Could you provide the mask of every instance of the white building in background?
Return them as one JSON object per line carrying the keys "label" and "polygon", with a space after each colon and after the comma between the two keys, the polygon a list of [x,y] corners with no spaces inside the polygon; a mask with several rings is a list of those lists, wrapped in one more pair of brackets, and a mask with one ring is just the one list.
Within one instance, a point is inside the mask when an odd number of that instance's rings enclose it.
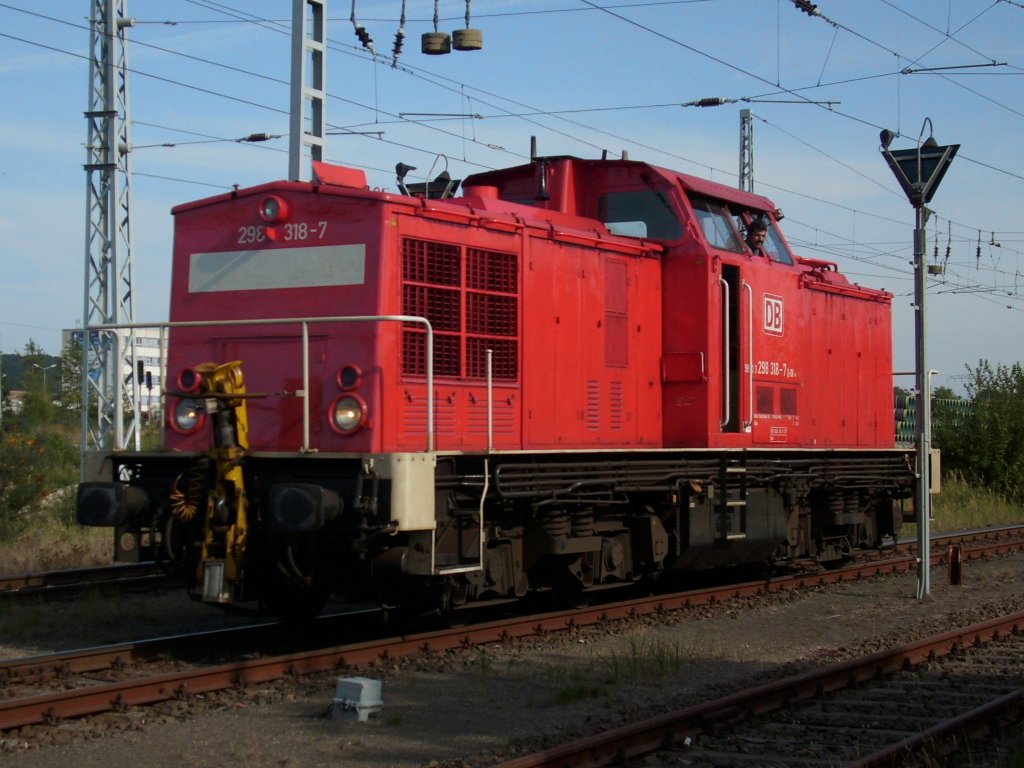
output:
{"label": "white building in background", "polygon": [[[165,339],[161,350],[161,333],[159,329],[142,328],[134,330],[135,356],[138,372],[131,371],[130,366],[126,363],[122,372],[125,377],[139,373],[139,411],[145,419],[159,417],[162,388],[162,373],[165,369],[167,352]],[[71,342],[81,346],[83,329],[63,329],[62,334],[62,350]]]}

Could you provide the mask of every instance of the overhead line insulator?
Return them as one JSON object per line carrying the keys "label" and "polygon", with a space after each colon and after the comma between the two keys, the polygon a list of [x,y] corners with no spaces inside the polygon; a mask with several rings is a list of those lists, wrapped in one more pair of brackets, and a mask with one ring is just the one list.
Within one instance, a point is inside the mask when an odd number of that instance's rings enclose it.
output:
{"label": "overhead line insulator", "polygon": [[806,0],[793,0],[795,7],[811,16],[819,16],[821,15],[816,5]]}
{"label": "overhead line insulator", "polygon": [[682,105],[683,106],[710,107],[721,106],[732,102],[732,100],[721,97],[708,97],[693,101],[687,102]]}

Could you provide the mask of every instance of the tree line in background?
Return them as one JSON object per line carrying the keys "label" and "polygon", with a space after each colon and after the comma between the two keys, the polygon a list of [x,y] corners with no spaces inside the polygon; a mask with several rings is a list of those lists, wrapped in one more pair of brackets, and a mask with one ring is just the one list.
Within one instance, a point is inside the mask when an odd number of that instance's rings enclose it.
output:
{"label": "tree line in background", "polygon": [[[72,487],[78,481],[81,407],[81,349],[70,343],[59,358],[47,355],[31,340],[21,355],[3,355],[0,367],[2,399],[0,430],[0,538],[22,530],[32,513],[58,489]],[[990,490],[1014,504],[1024,503],[1024,368],[1020,363],[994,366],[982,359],[974,369],[968,366],[967,405],[948,388],[940,387],[934,391],[932,412],[933,444],[942,451],[943,474],[957,474],[972,486]],[[70,525],[74,518],[73,505],[67,500],[58,511]],[[20,392],[17,408],[12,407],[11,391]]]}
{"label": "tree line in background", "polygon": [[970,377],[965,386],[969,406],[966,411],[956,408],[951,392],[936,390],[932,411],[933,444],[942,451],[943,474],[957,472],[971,485],[989,489],[1015,504],[1024,503],[1024,367],[1019,363],[992,366],[987,360],[981,360],[975,369],[967,368]]}

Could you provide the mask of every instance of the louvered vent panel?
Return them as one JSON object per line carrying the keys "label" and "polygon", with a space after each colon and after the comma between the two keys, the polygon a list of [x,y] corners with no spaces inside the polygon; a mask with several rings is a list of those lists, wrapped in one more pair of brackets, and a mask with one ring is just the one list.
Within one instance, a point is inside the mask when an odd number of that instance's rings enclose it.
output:
{"label": "louvered vent panel", "polygon": [[504,296],[469,292],[467,296],[466,316],[466,333],[515,337],[517,326],[517,298],[513,296]]}
{"label": "louvered vent panel", "polygon": [[517,288],[517,264],[516,255],[511,253],[498,252],[469,248],[467,252],[467,275],[466,286],[471,289],[512,294],[516,294]]}
{"label": "louvered vent panel", "polygon": [[[463,263],[461,246],[404,237],[402,243],[403,269],[402,314],[426,317],[434,330],[435,350],[435,376],[484,380],[487,374],[486,349],[493,350],[492,376],[497,380],[516,380],[518,376],[518,264],[517,254],[466,248]],[[426,375],[425,328],[408,322],[403,330],[403,374]]]}
{"label": "louvered vent panel", "polygon": [[591,431],[596,431],[600,429],[601,425],[600,417],[601,413],[600,382],[593,380],[588,380],[586,386],[586,428]]}
{"label": "louvered vent panel", "polygon": [[[517,412],[511,404],[504,400],[498,400],[494,405],[492,427],[494,435],[515,435],[517,422]],[[468,425],[470,432],[481,434],[487,434],[488,416],[487,404],[485,400],[479,400],[469,406]]]}
{"label": "louvered vent panel", "polygon": [[461,283],[460,247],[456,245],[406,238],[403,241],[403,280],[414,282],[458,287]]}
{"label": "louvered vent panel", "polygon": [[517,345],[515,340],[489,339],[471,337],[467,339],[467,376],[474,378],[486,378],[487,349],[492,349],[492,377],[497,380],[515,380],[518,375],[518,364]]}
{"label": "louvered vent panel", "polygon": [[624,423],[624,386],[622,381],[611,381],[609,388],[609,407],[608,411],[609,427],[615,430],[619,430],[623,429]]}
{"label": "louvered vent panel", "polygon": [[[452,435],[457,434],[455,410],[445,397],[435,399],[433,418],[434,418],[434,430],[436,435]],[[411,401],[407,404],[404,423],[407,431],[412,435],[426,434],[427,428],[427,404],[425,399],[420,398]]]}

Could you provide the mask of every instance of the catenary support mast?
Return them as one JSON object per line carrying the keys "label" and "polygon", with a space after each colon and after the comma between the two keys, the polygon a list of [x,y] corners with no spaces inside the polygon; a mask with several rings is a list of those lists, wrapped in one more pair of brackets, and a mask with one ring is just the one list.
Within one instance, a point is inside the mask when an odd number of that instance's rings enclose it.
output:
{"label": "catenary support mast", "polygon": [[740,114],[740,144],[739,167],[739,189],[753,193],[753,175],[754,157],[752,112],[748,109],[741,109]]}
{"label": "catenary support mast", "polygon": [[325,135],[326,65],[326,0],[293,0],[289,158],[289,179],[294,180],[308,180],[310,165],[303,162],[304,147],[310,147],[311,160],[322,161]]}
{"label": "catenary support mast", "polygon": [[126,14],[126,0],[91,0],[91,27],[88,126],[86,171],[87,177],[86,203],[85,292],[82,349],[82,451],[117,449],[132,441],[138,450],[141,441],[137,426],[138,385],[132,332],[90,331],[93,325],[133,323],[133,259],[130,212],[131,192],[127,47],[125,31],[135,24]]}

